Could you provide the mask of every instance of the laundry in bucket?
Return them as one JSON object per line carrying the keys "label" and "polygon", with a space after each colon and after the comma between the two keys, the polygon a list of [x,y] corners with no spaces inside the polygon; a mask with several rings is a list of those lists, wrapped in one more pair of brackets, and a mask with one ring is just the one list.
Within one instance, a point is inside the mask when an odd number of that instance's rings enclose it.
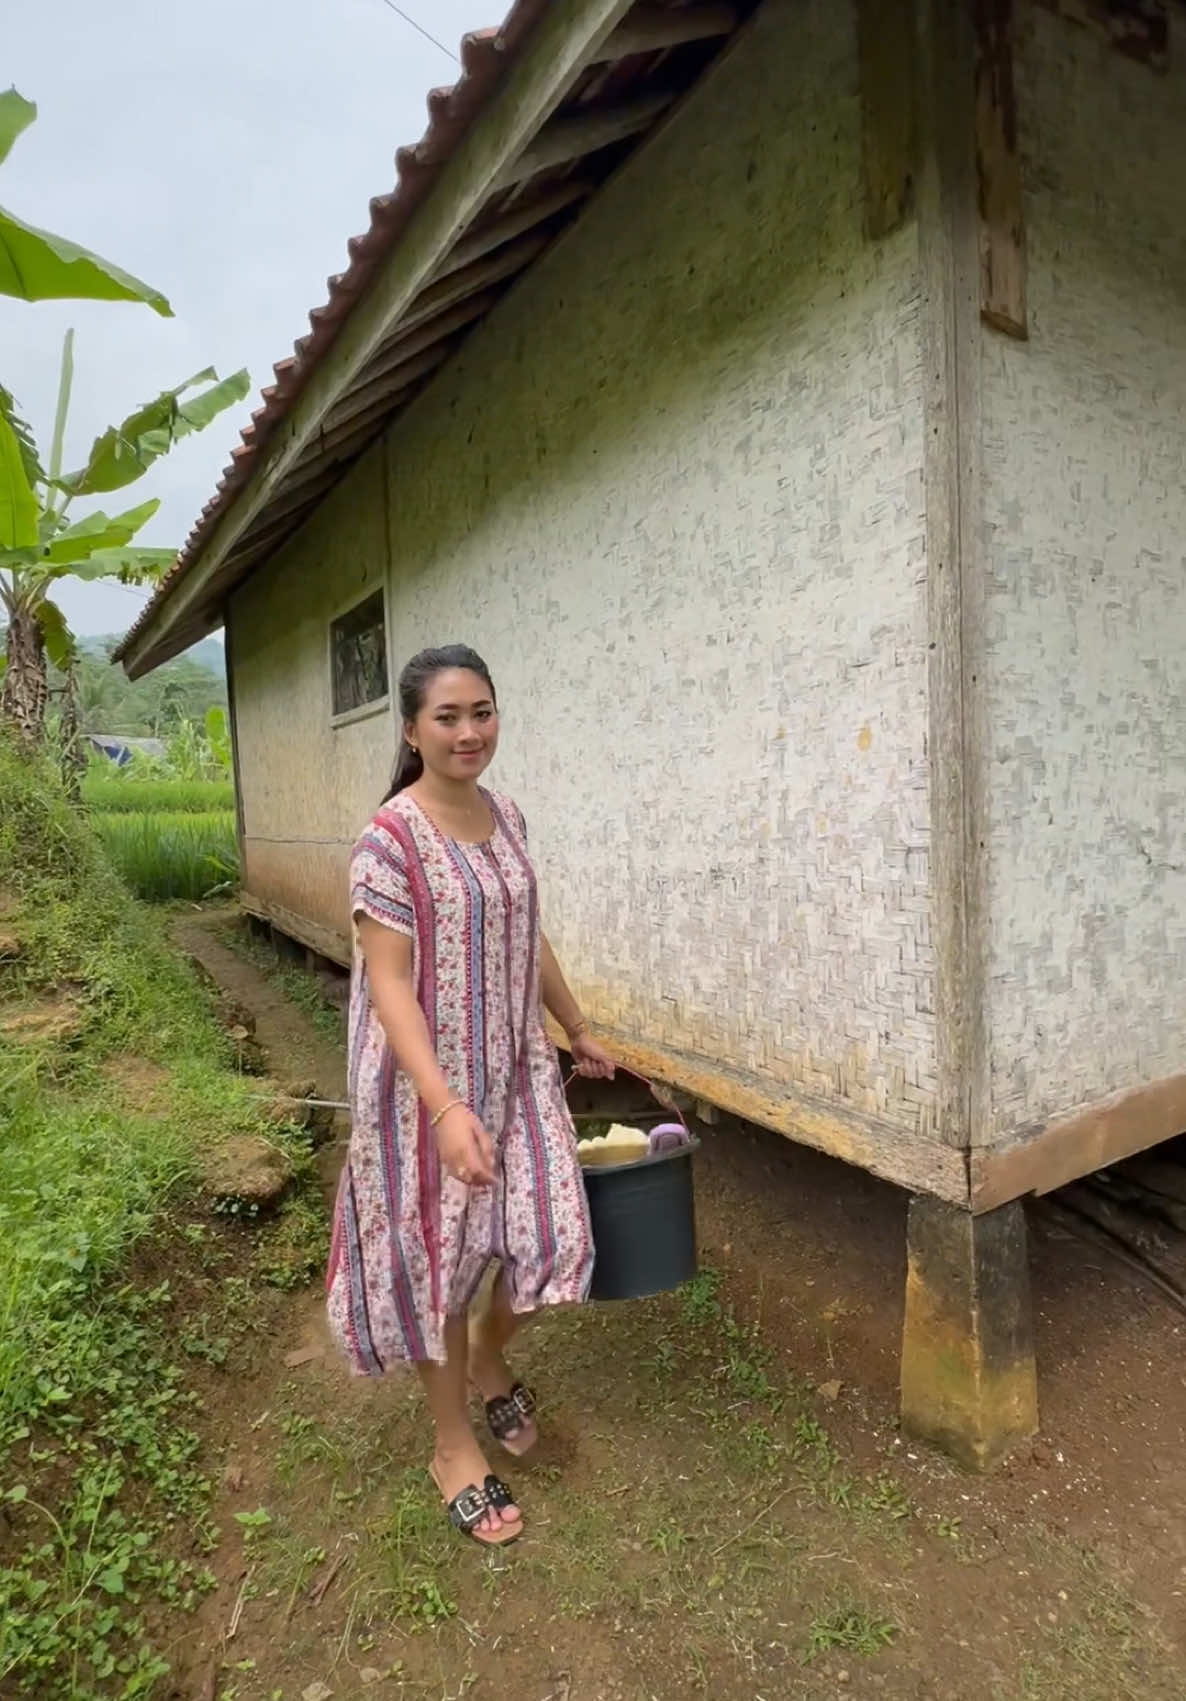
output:
{"label": "laundry in bucket", "polygon": [[650,1155],[652,1143],[644,1131],[621,1124],[612,1124],[606,1133],[580,1141],[578,1145],[578,1156],[581,1164],[594,1166],[624,1164],[638,1161]]}

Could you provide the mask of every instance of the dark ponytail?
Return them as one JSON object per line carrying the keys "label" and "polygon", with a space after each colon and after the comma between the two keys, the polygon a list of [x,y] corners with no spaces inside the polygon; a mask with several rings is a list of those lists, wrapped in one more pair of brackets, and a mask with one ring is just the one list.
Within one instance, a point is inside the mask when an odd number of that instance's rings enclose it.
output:
{"label": "dark ponytail", "polygon": [[401,735],[389,788],[383,800],[384,804],[419,779],[424,771],[423,758],[409,744],[404,729],[408,723],[414,721],[422,709],[429,684],[438,673],[449,670],[469,671],[481,678],[489,689],[492,702],[496,702],[495,688],[487,665],[473,649],[464,645],[449,645],[423,650],[414,656],[402,670],[398,684],[398,700],[401,719]]}

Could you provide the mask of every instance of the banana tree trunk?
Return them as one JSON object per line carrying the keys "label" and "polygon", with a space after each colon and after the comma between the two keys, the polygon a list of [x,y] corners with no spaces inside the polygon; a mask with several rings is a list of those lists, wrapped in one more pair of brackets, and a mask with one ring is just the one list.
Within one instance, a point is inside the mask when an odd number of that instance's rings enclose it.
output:
{"label": "banana tree trunk", "polygon": [[12,726],[21,740],[31,746],[40,743],[44,732],[48,688],[45,649],[41,627],[35,615],[18,609],[11,616],[7,630],[7,664],[0,693],[0,714]]}

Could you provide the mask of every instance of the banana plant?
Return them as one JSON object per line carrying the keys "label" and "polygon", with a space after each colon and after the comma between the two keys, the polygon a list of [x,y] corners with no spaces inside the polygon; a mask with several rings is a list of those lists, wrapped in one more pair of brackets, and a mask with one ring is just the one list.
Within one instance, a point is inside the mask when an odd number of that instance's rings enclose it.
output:
{"label": "banana plant", "polygon": [[[0,293],[32,302],[53,299],[122,300],[146,304],[163,317],[173,316],[167,299],[155,288],[81,246],[25,223],[0,206]],[[36,120],[37,106],[12,88],[0,93],[0,164],[6,159],[18,137]]]}
{"label": "banana plant", "polygon": [[52,446],[47,466],[8,392],[0,388],[0,602],[7,617],[6,652],[0,686],[0,712],[26,743],[38,743],[43,736],[48,690],[46,659],[70,676],[76,654],[74,638],[52,591],[64,579],[115,578],[127,585],[156,584],[175,556],[175,549],[138,547],[131,542],[160,507],[157,498],[113,514],[97,507],[75,519],[71,511],[76,500],[117,492],[138,480],[181,439],[202,429],[248,393],[249,379],[245,369],[221,382],[211,367],[166,391],[96,437],[85,465],[70,473],[62,471],[63,447],[73,374],[73,331],[64,340]]}
{"label": "banana plant", "polygon": [[[0,384],[0,603],[8,621],[0,687],[0,712],[27,742],[40,742],[44,729],[47,695],[46,656],[73,678],[74,642],[63,613],[50,592],[61,579],[115,577],[130,585],[156,583],[176,552],[134,546],[132,540],[160,506],[155,499],[112,516],[97,508],[74,520],[69,510],[76,499],[112,493],[136,481],[181,438],[201,429],[248,392],[246,371],[220,382],[211,368],[158,396],[96,439],[86,465],[70,475],[62,472],[62,453],[73,371],[73,331],[64,343],[55,425],[48,468],[44,465],[31,431],[17,413],[12,395]],[[0,206],[0,294],[32,302],[63,298],[143,303],[162,316],[172,317],[172,309],[162,293],[94,252],[28,224]],[[38,108],[12,88],[0,93],[0,165],[36,116]]]}

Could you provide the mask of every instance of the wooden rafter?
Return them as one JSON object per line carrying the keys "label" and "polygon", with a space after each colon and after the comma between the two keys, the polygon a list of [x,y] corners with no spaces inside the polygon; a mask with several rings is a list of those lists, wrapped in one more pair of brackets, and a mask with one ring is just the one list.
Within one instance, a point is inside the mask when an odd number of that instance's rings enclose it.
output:
{"label": "wooden rafter", "polygon": [[675,90],[661,90],[600,110],[583,113],[578,116],[553,119],[539,133],[535,140],[513,161],[504,166],[492,184],[492,191],[508,188],[550,168],[561,166],[632,136],[647,128],[662,114],[675,98]]}
{"label": "wooden rafter", "polygon": [[665,50],[690,42],[722,37],[731,33],[741,20],[735,7],[724,4],[694,4],[676,8],[639,4],[632,9],[591,59],[591,63],[613,62],[632,55]]}

